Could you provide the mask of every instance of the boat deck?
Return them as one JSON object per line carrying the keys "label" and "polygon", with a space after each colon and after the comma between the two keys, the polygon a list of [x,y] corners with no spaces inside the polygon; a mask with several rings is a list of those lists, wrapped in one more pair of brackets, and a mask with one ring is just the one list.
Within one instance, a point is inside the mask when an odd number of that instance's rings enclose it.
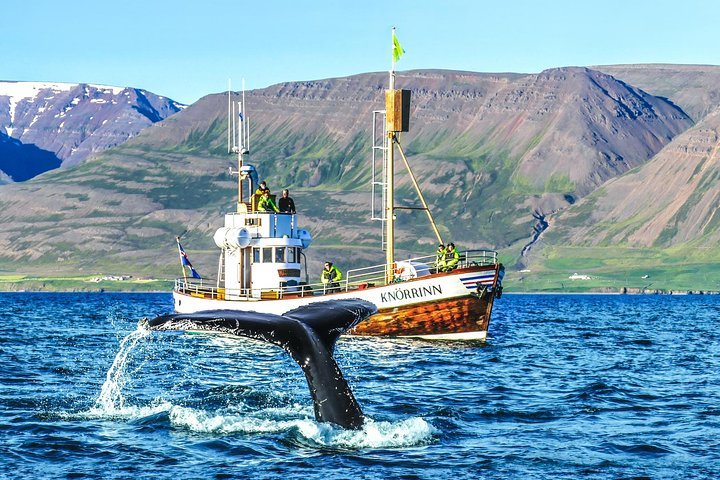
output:
{"label": "boat deck", "polygon": [[[217,286],[223,282],[209,279],[178,278],[175,282],[174,292],[199,298],[222,300],[231,299],[241,301],[274,300],[278,299],[328,295],[336,293],[367,289],[392,283],[400,283],[418,278],[430,278],[436,276],[445,276],[446,272],[437,272],[435,254],[396,262],[395,272],[389,272],[385,264],[362,268],[348,270],[341,281],[331,286],[321,283],[301,283],[297,285],[280,285],[276,288],[256,289],[242,289],[231,291]],[[482,266],[494,266],[498,264],[497,252],[489,250],[469,250],[460,252],[460,260],[454,270]]]}

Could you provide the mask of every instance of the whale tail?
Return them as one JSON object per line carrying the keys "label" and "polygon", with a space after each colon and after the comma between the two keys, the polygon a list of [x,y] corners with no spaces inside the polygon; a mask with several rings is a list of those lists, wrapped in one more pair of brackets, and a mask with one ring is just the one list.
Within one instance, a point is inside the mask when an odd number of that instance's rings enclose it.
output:
{"label": "whale tail", "polygon": [[354,429],[360,428],[365,420],[362,411],[333,356],[334,345],[339,337],[358,323],[377,312],[376,306],[369,302],[357,299],[316,302],[279,315],[231,310],[216,310],[185,314],[175,314],[163,315],[147,322],[151,330],[183,330],[213,332],[248,337],[281,346],[299,364],[305,375],[313,401],[316,419],[320,422],[331,422],[345,428]]}

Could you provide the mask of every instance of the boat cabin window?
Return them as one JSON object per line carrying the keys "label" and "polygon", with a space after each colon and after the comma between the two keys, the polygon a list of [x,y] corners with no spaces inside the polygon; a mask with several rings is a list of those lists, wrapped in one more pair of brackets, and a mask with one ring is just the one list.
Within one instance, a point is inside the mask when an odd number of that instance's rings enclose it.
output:
{"label": "boat cabin window", "polygon": [[288,263],[296,263],[296,253],[295,251],[296,249],[292,247],[288,248],[288,260],[287,258]]}
{"label": "boat cabin window", "polygon": [[259,218],[246,218],[245,221],[245,226],[260,226],[261,224],[261,219]]}
{"label": "boat cabin window", "polygon": [[260,254],[260,250],[262,250],[258,247],[254,247],[253,250],[253,263],[260,263],[260,258],[261,260]]}
{"label": "boat cabin window", "polygon": [[271,263],[272,261],[272,247],[268,248],[263,248],[262,261],[264,263]]}
{"label": "boat cabin window", "polygon": [[284,247],[276,247],[275,250],[275,263],[285,263],[285,252],[286,248]]}

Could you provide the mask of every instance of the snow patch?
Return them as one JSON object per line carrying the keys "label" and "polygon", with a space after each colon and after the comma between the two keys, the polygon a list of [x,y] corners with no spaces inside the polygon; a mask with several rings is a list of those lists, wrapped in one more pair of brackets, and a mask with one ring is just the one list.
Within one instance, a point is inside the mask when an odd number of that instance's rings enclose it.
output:
{"label": "snow patch", "polygon": [[[5,96],[9,97],[10,112],[10,121],[11,125],[14,123],[17,104],[23,100],[34,102],[40,92],[44,90],[50,90],[54,93],[65,92],[69,91],[80,85],[76,83],[50,82],[22,82],[0,81],[0,96]],[[89,84],[88,87],[96,89],[105,94],[119,95],[123,91],[127,90],[127,87],[122,87],[94,84]],[[75,104],[80,101],[76,99],[72,101]],[[8,130],[10,136],[12,130],[12,126]],[[50,99],[55,98],[52,96],[47,98]],[[130,95],[127,91],[125,95]],[[85,90],[87,94],[87,86]]]}
{"label": "snow patch", "polygon": [[18,103],[22,100],[27,99],[33,102],[41,90],[50,89],[55,92],[68,91],[77,85],[75,84],[43,82],[6,82],[0,82],[0,95],[9,97],[11,124],[14,124],[16,108]]}

